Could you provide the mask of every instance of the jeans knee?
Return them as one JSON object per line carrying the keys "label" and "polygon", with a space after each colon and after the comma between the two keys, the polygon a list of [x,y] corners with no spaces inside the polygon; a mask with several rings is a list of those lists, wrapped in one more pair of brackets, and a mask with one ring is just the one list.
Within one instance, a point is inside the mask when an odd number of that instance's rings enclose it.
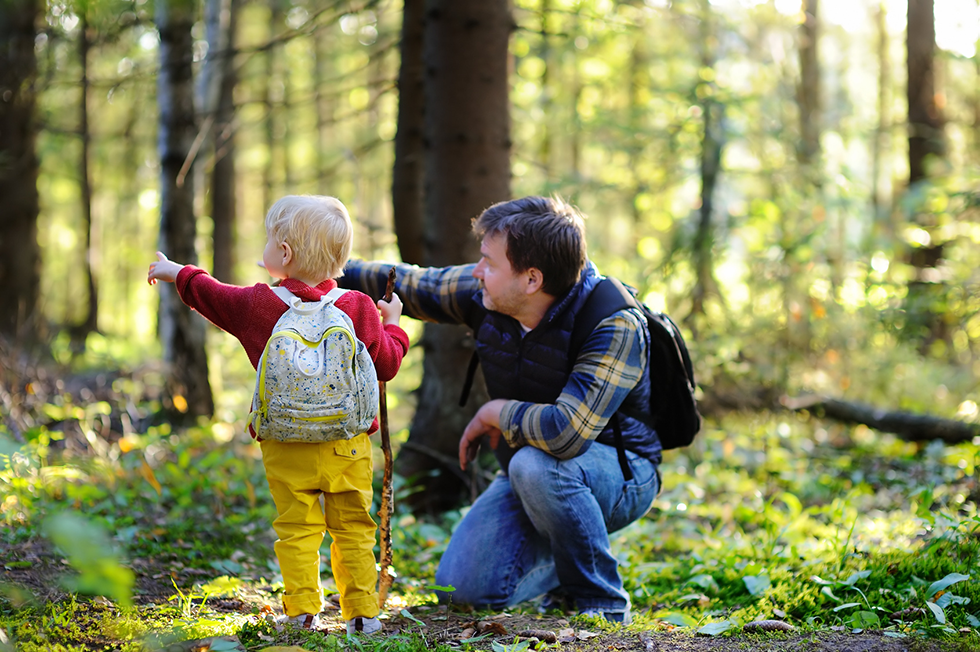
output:
{"label": "jeans knee", "polygon": [[546,463],[550,456],[532,447],[528,446],[517,451],[510,461],[508,468],[508,474],[512,490],[518,495],[523,491],[531,491],[548,483]]}

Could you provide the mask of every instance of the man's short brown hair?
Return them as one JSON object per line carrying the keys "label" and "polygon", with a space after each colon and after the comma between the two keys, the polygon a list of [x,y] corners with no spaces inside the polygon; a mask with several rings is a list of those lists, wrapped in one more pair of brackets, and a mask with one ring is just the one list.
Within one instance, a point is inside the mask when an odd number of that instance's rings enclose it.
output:
{"label": "man's short brown hair", "polygon": [[487,236],[505,235],[507,258],[514,271],[520,273],[532,268],[540,270],[543,276],[543,291],[553,296],[561,296],[578,281],[587,262],[587,252],[583,214],[557,196],[550,197],[530,196],[492,205],[473,221],[473,232],[481,239]]}

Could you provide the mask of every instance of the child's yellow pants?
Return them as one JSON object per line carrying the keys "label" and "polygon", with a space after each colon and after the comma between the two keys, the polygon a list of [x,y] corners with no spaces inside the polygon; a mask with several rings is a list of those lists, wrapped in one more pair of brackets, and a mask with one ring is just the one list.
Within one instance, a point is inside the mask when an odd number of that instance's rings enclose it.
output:
{"label": "child's yellow pants", "polygon": [[278,514],[273,526],[279,538],[275,545],[285,587],[283,606],[288,616],[320,612],[324,603],[319,572],[319,550],[326,530],[333,539],[330,550],[333,575],[340,595],[342,616],[346,620],[357,617],[374,617],[378,615],[377,572],[373,549],[376,541],[376,525],[371,517],[373,464],[370,440],[364,433],[349,440],[313,443],[260,442],[267,478]]}

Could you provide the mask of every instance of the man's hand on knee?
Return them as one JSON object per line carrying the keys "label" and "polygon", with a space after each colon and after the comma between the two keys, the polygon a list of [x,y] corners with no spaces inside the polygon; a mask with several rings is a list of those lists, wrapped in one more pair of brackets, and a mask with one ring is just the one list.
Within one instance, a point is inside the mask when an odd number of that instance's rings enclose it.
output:
{"label": "man's hand on knee", "polygon": [[459,453],[460,469],[465,470],[469,462],[474,460],[478,452],[481,439],[485,435],[489,437],[491,448],[496,449],[502,435],[499,428],[500,422],[500,416],[505,400],[501,399],[494,399],[483,405],[477,412],[465,428],[459,444]]}

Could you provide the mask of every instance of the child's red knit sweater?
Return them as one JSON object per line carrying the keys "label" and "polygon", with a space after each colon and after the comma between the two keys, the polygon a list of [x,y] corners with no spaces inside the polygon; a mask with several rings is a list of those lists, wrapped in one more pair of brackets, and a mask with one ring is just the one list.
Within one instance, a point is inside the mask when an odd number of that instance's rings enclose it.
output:
{"label": "child's red knit sweater", "polygon": [[[182,301],[218,327],[236,337],[241,343],[255,369],[278,318],[287,310],[286,304],[264,283],[243,287],[221,283],[200,268],[186,264],[177,276],[175,286]],[[409,346],[409,340],[405,331],[396,325],[383,325],[375,301],[359,291],[346,291],[334,304],[349,315],[353,323],[356,335],[366,346],[375,365],[379,381],[389,381],[394,377]],[[281,285],[304,301],[317,301],[337,286],[336,280],[327,279],[314,288],[294,279],[285,279]],[[373,434],[378,428],[377,417],[368,432]]]}

